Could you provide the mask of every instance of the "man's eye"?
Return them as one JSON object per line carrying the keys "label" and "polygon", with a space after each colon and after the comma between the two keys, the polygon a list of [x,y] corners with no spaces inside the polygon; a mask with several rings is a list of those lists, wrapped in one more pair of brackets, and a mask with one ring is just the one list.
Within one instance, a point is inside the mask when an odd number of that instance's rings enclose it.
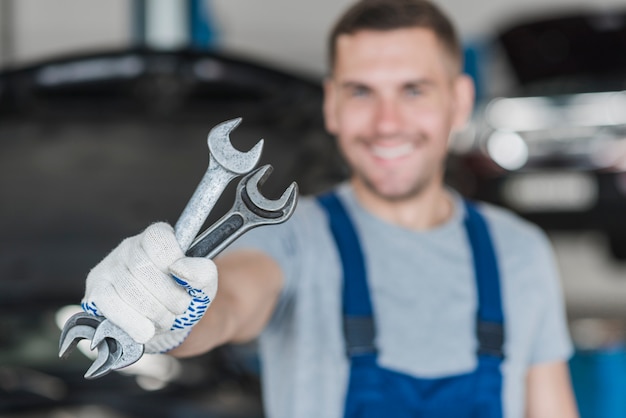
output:
{"label": "man's eye", "polygon": [[412,96],[412,97],[421,95],[423,92],[421,88],[415,85],[409,85],[404,88],[405,94],[408,96]]}
{"label": "man's eye", "polygon": [[357,86],[353,88],[352,88],[350,93],[352,97],[366,97],[370,94],[370,90],[365,87]]}

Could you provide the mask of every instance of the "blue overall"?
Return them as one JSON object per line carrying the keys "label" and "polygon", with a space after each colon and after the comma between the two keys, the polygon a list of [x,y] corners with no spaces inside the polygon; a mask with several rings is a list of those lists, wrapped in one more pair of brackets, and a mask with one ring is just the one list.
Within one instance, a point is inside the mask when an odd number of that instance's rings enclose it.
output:
{"label": "blue overall", "polygon": [[378,365],[372,304],[367,286],[367,276],[363,255],[355,229],[344,207],[336,195],[331,193],[317,198],[322,207],[326,210],[343,266],[343,305],[344,335],[347,353],[350,361],[350,375],[344,417],[349,418],[377,418],[382,417],[405,418],[411,417],[428,418],[502,418],[502,377],[500,367],[503,359],[504,321],[501,302],[499,273],[491,238],[484,218],[471,203],[465,202],[466,212],[465,225],[472,251],[478,298],[476,333],[478,344],[476,369],[468,373],[432,379],[419,378],[383,368]]}

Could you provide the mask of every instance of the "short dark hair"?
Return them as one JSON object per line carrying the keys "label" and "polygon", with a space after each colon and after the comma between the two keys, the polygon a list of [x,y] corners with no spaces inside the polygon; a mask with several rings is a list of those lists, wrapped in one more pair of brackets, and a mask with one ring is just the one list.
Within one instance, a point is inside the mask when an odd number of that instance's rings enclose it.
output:
{"label": "short dark hair", "polygon": [[421,28],[430,29],[442,44],[460,71],[463,59],[461,45],[455,29],[451,21],[438,7],[428,0],[360,0],[347,10],[336,23],[330,33],[328,41],[328,63],[330,72],[334,70],[336,58],[336,44],[340,35],[353,34],[362,30],[376,30],[383,31],[407,28]]}

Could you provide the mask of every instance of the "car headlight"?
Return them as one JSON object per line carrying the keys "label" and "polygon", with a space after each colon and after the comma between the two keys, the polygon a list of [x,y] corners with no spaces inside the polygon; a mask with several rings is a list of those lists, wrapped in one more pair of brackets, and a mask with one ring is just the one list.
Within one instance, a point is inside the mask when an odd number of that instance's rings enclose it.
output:
{"label": "car headlight", "polygon": [[528,146],[522,137],[518,134],[514,132],[494,131],[487,140],[486,148],[489,155],[498,165],[507,170],[513,171],[521,168],[527,163],[529,154]]}

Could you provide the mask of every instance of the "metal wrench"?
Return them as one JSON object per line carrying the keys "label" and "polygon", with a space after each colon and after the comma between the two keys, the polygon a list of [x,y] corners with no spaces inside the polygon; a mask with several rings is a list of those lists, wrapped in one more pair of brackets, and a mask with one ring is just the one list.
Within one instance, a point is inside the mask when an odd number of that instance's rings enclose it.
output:
{"label": "metal wrench", "polygon": [[[81,312],[72,316],[67,322],[62,332],[59,347],[59,356],[64,359],[74,350],[79,342],[84,339],[92,340],[96,330],[104,319],[103,317],[96,317],[85,312]],[[85,378],[89,379],[99,377],[105,374],[102,369],[108,369],[108,366],[115,363],[119,358],[121,351],[113,340],[108,339],[97,346],[98,348],[97,358],[89,368],[85,374]]]}
{"label": "metal wrench", "polygon": [[[198,236],[186,254],[188,256],[212,258],[220,252],[245,232],[257,226],[281,223],[289,219],[295,209],[297,198],[297,186],[295,182],[290,185],[278,200],[269,200],[260,193],[257,185],[262,185],[270,174],[273,168],[269,165],[265,165],[244,177],[238,184],[235,203],[229,212],[204,232]],[[106,363],[97,370],[99,377],[109,372],[129,365],[140,358],[143,353],[143,345],[131,339],[123,343],[122,354],[118,361]],[[101,344],[112,335],[112,327],[119,330],[113,323],[106,319],[97,327],[92,339],[92,348]],[[124,358],[127,350],[134,355]]]}
{"label": "metal wrench", "polygon": [[292,183],[278,200],[269,200],[260,193],[258,186],[263,185],[273,169],[271,165],[265,165],[250,173],[239,182],[234,204],[228,213],[196,238],[187,252],[186,256],[213,258],[244,233],[253,228],[263,225],[282,223],[290,217],[295,209],[297,197],[297,183]]}
{"label": "metal wrench", "polygon": [[220,124],[213,128],[208,135],[209,163],[207,170],[179,218],[174,227],[177,240],[183,250],[187,250],[199,231],[217,201],[230,181],[239,176],[250,172],[257,164],[260,158],[263,146],[262,138],[251,150],[244,153],[237,150],[232,146],[229,137],[230,132],[240,124],[242,118],[237,118]]}
{"label": "metal wrench", "polygon": [[[207,140],[209,151],[209,165],[204,175],[182,213],[175,226],[175,232],[177,239],[183,250],[188,248],[220,196],[231,180],[252,170],[256,165],[260,157],[264,140],[260,140],[249,152],[240,152],[233,147],[230,141],[229,134],[241,121],[241,117],[217,125],[210,132]],[[114,340],[117,355],[115,359],[109,354],[110,350],[101,343],[96,344],[85,329],[81,329],[73,334],[67,334],[72,327],[79,326],[75,321],[68,321],[64,326],[60,342],[59,357],[67,357],[77,344],[67,344],[66,339],[75,336],[92,340],[91,350],[98,348],[98,358],[84,377],[97,377],[102,375],[94,365],[101,364],[108,369],[125,367],[137,361],[143,355],[143,345],[140,351],[132,339],[123,331],[108,321],[104,324],[96,325],[108,340]],[[105,355],[99,354],[107,352],[106,357],[108,361],[104,362]],[[79,317],[89,316],[85,314]],[[85,327],[89,325],[79,325]]]}

